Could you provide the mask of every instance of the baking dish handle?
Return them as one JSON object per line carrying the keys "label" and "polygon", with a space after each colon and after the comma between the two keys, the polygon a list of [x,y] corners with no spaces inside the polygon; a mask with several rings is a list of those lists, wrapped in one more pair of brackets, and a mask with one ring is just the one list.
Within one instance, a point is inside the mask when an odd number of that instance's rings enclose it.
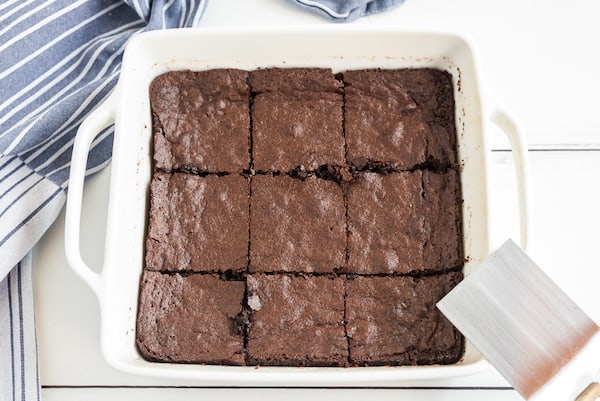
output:
{"label": "baking dish handle", "polygon": [[530,174],[529,161],[526,142],[519,121],[497,101],[490,111],[490,119],[507,137],[510,143],[515,166],[518,195],[520,230],[520,246],[526,251],[530,249],[532,240],[531,235],[531,199]]}
{"label": "baking dish handle", "polygon": [[65,249],[67,261],[73,270],[90,286],[98,297],[101,292],[101,275],[95,272],[84,262],[80,252],[80,228],[83,190],[87,161],[91,144],[100,131],[114,122],[114,110],[115,94],[114,90],[109,97],[94,110],[82,123],[77,132],[73,147],[68,190],[65,223]]}

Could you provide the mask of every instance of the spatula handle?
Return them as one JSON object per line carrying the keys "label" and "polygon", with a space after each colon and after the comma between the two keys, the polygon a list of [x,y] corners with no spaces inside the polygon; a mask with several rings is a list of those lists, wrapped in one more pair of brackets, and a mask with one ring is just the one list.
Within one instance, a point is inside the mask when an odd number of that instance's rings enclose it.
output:
{"label": "spatula handle", "polygon": [[594,401],[598,398],[600,397],[600,383],[598,382],[593,382],[585,388],[577,397],[574,401]]}

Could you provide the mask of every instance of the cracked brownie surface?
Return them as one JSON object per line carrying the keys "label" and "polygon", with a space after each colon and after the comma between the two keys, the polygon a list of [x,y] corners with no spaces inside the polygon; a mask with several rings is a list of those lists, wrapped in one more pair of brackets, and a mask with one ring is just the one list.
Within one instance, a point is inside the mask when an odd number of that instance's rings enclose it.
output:
{"label": "cracked brownie surface", "polygon": [[252,323],[248,332],[248,360],[250,364],[306,366],[343,366],[347,363],[348,349],[344,326],[344,284],[342,278],[325,276],[296,276],[283,274],[277,275],[254,274],[247,277],[248,305],[252,312]]}
{"label": "cracked brownie surface", "polygon": [[145,271],[142,276],[137,325],[137,340],[138,348],[144,357],[151,360],[172,362],[227,364],[240,365],[244,364],[243,333],[238,332],[232,323],[236,316],[242,312],[242,304],[245,287],[244,281],[223,281],[218,276],[208,274],[183,276],[179,274],[162,274],[158,272]]}
{"label": "cracked brownie surface", "polygon": [[150,85],[150,97],[153,117],[154,157],[155,168],[171,171],[171,170],[224,172],[248,169],[250,160],[249,151],[250,118],[249,105],[249,88],[247,84],[247,71],[224,69],[196,72],[188,71],[168,72],[157,77]]}
{"label": "cracked brownie surface", "polygon": [[250,236],[250,272],[332,272],[343,267],[345,261],[346,235],[345,209],[342,189],[335,182],[321,179],[313,176],[302,179],[295,179],[285,175],[274,176],[270,175],[258,175],[252,178],[252,200]]}
{"label": "cracked brownie surface", "polygon": [[157,271],[203,271],[208,272],[241,271],[246,270],[248,239],[249,179],[241,175],[215,176],[217,175],[199,176],[193,174],[156,172],[151,182],[149,224],[146,246],[146,269]]}
{"label": "cracked brownie surface", "polygon": [[435,306],[437,302],[461,280],[462,274],[458,272],[415,278],[409,276],[401,277],[356,277],[347,281],[346,315],[351,363],[361,365],[409,365],[456,362],[462,351],[462,336]]}

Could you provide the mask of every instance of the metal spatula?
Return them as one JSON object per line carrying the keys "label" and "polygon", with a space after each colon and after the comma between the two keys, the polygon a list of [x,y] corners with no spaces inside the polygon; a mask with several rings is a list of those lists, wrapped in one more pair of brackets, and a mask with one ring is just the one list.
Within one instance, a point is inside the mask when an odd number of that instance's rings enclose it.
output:
{"label": "metal spatula", "polygon": [[438,307],[442,312],[526,400],[591,401],[600,397],[600,386],[598,382],[600,371],[600,328],[553,282],[542,271],[515,243],[509,240],[482,263],[480,267],[459,284],[438,303]]}

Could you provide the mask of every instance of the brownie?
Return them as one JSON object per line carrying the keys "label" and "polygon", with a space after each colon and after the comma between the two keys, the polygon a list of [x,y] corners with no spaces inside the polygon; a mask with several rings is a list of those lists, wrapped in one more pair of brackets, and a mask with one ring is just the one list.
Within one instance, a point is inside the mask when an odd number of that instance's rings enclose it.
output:
{"label": "brownie", "polygon": [[349,70],[344,73],[345,93],[345,109],[344,122],[348,162],[357,166],[363,166],[371,162],[383,162],[400,169],[409,169],[424,163],[445,166],[456,163],[456,135],[452,78],[447,72],[431,69],[373,70]]}
{"label": "brownie", "polygon": [[255,95],[252,105],[252,140],[253,166],[258,171],[288,171],[300,166],[310,170],[316,170],[321,164],[344,164],[343,109],[343,97],[340,89],[341,83],[335,79],[329,69],[267,69],[250,72],[250,84]]}
{"label": "brownie", "polygon": [[146,245],[146,269],[160,271],[211,271],[216,272],[245,270],[247,265],[249,198],[249,180],[243,176],[235,174],[224,176],[209,175],[204,177],[191,174],[155,172],[151,184],[151,193],[149,227]]}
{"label": "brownie", "polygon": [[245,288],[244,281],[223,281],[215,275],[194,275],[186,276],[145,271],[142,278],[137,323],[137,347],[144,358],[155,361],[239,365],[244,363],[243,347],[244,343],[243,336],[236,328],[235,319],[242,311],[242,304]]}
{"label": "brownie", "polygon": [[461,187],[457,166],[454,91],[450,74],[436,69],[356,70],[337,75],[324,68],[266,68],[248,72],[234,69],[171,72],[158,76],[149,86],[153,123],[154,161],[144,269],[141,277],[136,339],[141,356],[150,361],[210,364],[279,366],[359,366],[448,364],[457,362],[463,354],[463,337],[436,307],[436,303],[462,279],[463,257]]}
{"label": "brownie", "polygon": [[463,347],[463,337],[436,307],[436,303],[462,279],[462,273],[452,271],[451,273],[418,278],[408,277],[357,277],[346,282],[347,293],[346,304],[347,333],[349,341],[350,363],[358,365],[400,365],[449,364],[457,362],[461,358]]}
{"label": "brownie", "polygon": [[344,325],[344,279],[324,276],[302,276],[257,274],[247,276],[248,304],[252,311],[252,323],[248,332],[248,363],[266,365],[307,366],[344,366],[347,362],[348,351]]}
{"label": "brownie", "polygon": [[154,156],[155,167],[166,170],[206,171],[215,172],[240,172],[244,169],[248,169],[250,164],[249,144],[250,126],[250,94],[247,82],[247,72],[233,69],[218,69],[198,72],[186,71],[168,72],[154,79],[150,87],[150,99],[153,116]]}
{"label": "brownie", "polygon": [[303,180],[292,178],[286,175],[257,175],[252,178],[251,187],[250,238],[250,272],[332,272],[343,265],[345,261],[346,233],[344,198],[341,188],[335,182],[310,176]]}
{"label": "brownie", "polygon": [[461,217],[460,188],[457,174],[453,169],[444,174],[419,170],[412,172],[403,172],[387,174],[367,173],[360,174],[349,186],[347,195],[348,209],[348,271],[352,273],[369,274],[404,274],[420,272],[438,272],[459,268],[463,263],[461,241]]}

